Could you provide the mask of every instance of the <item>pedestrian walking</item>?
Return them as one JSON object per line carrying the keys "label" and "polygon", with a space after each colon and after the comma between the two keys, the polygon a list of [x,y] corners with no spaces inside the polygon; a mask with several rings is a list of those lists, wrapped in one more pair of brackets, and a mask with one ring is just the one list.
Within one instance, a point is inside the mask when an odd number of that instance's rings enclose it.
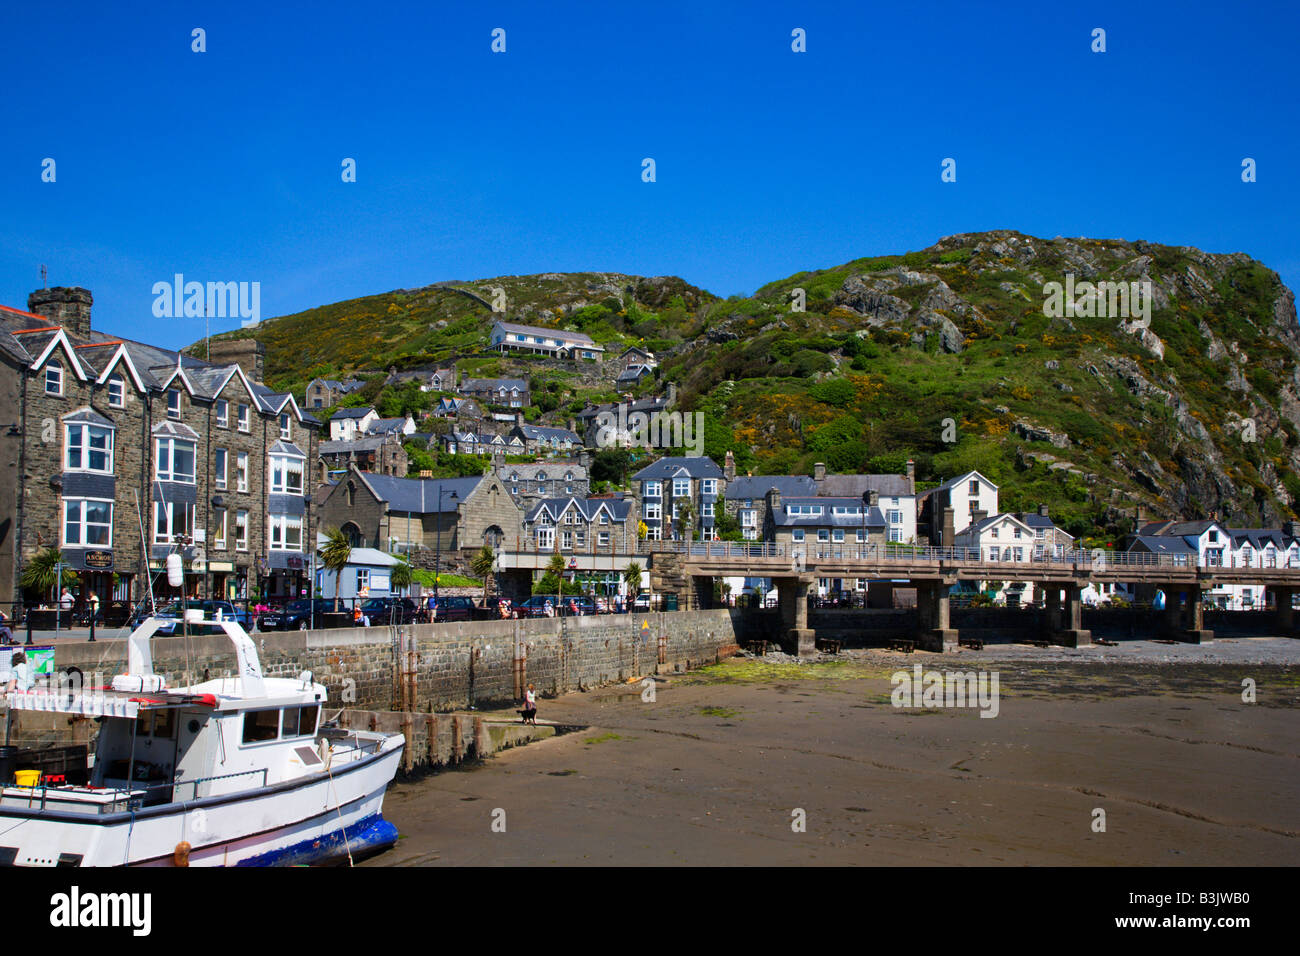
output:
{"label": "pedestrian walking", "polygon": [[536,715],[537,711],[536,700],[536,695],[534,684],[528,683],[525,695],[525,707],[521,712],[522,722],[536,725]]}

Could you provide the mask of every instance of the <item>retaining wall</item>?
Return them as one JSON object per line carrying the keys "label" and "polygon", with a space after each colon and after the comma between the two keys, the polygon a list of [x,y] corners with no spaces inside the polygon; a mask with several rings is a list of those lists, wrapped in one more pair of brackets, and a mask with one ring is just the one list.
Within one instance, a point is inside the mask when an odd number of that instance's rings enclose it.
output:
{"label": "retaining wall", "polygon": [[[503,621],[484,621],[254,634],[264,675],[271,677],[296,677],[306,669],[328,689],[330,706],[383,710],[445,711],[515,702],[518,667],[522,683],[532,682],[543,695],[556,695],[651,673],[682,670],[715,662],[737,650],[737,632],[732,610],[714,610]],[[225,636],[153,638],[154,669],[173,687],[233,674],[233,647]],[[78,666],[89,680],[98,671],[106,682],[125,670],[126,644],[121,640],[57,644],[56,667]]]}

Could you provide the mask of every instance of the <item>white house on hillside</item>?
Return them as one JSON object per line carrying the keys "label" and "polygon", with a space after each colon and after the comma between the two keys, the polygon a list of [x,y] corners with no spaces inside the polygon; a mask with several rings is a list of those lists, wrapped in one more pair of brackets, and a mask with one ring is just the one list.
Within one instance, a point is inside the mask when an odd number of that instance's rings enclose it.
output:
{"label": "white house on hillside", "polygon": [[336,441],[352,441],[365,434],[370,426],[379,420],[379,416],[373,407],[365,408],[350,408],[340,409],[330,418],[330,439]]}
{"label": "white house on hillside", "polygon": [[489,337],[489,349],[504,353],[513,350],[575,360],[581,359],[599,361],[603,358],[604,348],[598,345],[586,334],[561,330],[526,326],[499,321],[493,324]]}

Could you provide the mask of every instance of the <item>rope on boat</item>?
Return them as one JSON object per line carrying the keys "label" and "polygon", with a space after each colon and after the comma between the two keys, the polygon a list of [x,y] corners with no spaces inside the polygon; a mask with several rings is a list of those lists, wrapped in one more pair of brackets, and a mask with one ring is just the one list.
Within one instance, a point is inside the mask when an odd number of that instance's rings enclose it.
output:
{"label": "rope on boat", "polygon": [[346,830],[346,826],[343,822],[341,811],[341,802],[334,783],[332,775],[332,747],[331,750],[331,759],[326,762],[326,771],[329,778],[331,788],[334,792],[334,796],[336,800],[336,810],[341,826],[348,858],[350,868],[354,868],[355,864],[350,849],[350,842]]}

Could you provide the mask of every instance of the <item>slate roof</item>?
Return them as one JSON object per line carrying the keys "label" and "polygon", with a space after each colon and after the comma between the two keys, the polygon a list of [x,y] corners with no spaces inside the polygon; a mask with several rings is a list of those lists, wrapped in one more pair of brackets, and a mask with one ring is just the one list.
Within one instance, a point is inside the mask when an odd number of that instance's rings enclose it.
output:
{"label": "slate roof", "polygon": [[584,333],[538,327],[533,327],[502,321],[496,323],[506,332],[520,333],[542,337],[551,337],[578,344],[603,351],[603,347],[596,345],[592,339]]}
{"label": "slate roof", "polygon": [[528,383],[521,379],[510,379],[506,378],[492,379],[483,379],[471,378],[465,380],[458,390],[463,393],[490,391],[495,392],[502,388],[508,391],[515,389],[524,392],[528,391]]}
{"label": "slate roof", "polygon": [[[368,473],[360,473],[361,479],[367,483],[392,511],[426,514],[454,512],[460,502],[465,500],[485,478],[479,476],[451,479],[411,479]],[[439,504],[440,489],[443,493],[440,509]],[[458,501],[451,498],[452,492],[458,496]]]}
{"label": "slate roof", "polygon": [[645,467],[632,476],[633,480],[641,481],[648,480],[665,480],[677,476],[678,471],[685,470],[690,478],[723,478],[724,474],[721,468],[711,459],[705,456],[698,457],[665,457]]}
{"label": "slate roof", "polygon": [[542,480],[563,480],[566,474],[572,473],[574,480],[586,480],[588,476],[587,468],[575,462],[549,462],[542,464],[536,463],[503,465],[497,471],[503,481],[514,481],[513,476],[517,474],[520,481],[537,481],[539,472],[543,474]]}
{"label": "slate roof", "polygon": [[348,454],[355,451],[360,452],[374,451],[384,446],[388,440],[386,436],[370,436],[351,441],[343,440],[333,440],[321,441],[318,445],[318,456]]}
{"label": "slate roof", "polygon": [[633,504],[629,499],[597,498],[582,498],[574,496],[540,499],[526,514],[526,521],[533,522],[545,511],[555,520],[572,508],[577,510],[589,524],[598,518],[598,513],[602,507],[607,510],[613,522],[618,523],[626,520]]}
{"label": "slate roof", "polygon": [[971,475],[976,475],[984,481],[998,489],[998,485],[977,471],[971,471],[955,477],[939,485],[934,491],[952,488],[961,482],[969,480]]}
{"label": "slate roof", "polygon": [[823,497],[853,497],[861,500],[862,495],[870,491],[875,491],[882,497],[901,497],[913,495],[907,477],[902,475],[876,474],[827,474],[820,486],[819,495]]}
{"label": "slate roof", "polygon": [[579,443],[580,440],[576,433],[566,428],[562,428],[524,424],[515,427],[528,440],[549,442],[553,440],[564,441]]}
{"label": "slate roof", "polygon": [[[862,509],[861,498],[833,498],[809,496],[781,500],[783,507],[771,516],[774,524],[779,527],[826,527],[852,529],[865,527],[862,514],[833,514],[833,508],[837,506]],[[865,523],[866,528],[885,528],[887,523],[880,508],[874,506],[868,510]],[[786,505],[817,506],[823,507],[823,513],[819,515],[788,514]]]}
{"label": "slate roof", "polygon": [[337,410],[331,417],[330,421],[339,420],[360,419],[375,411],[372,407],[361,407],[359,408],[346,408]]}
{"label": "slate roof", "polygon": [[728,482],[725,492],[725,500],[743,500],[764,498],[769,490],[775,487],[783,498],[801,496],[814,496],[816,492],[815,480],[810,476],[756,475],[738,476]]}
{"label": "slate roof", "polygon": [[1137,546],[1141,544],[1141,549],[1157,554],[1184,555],[1197,556],[1197,549],[1180,536],[1138,534],[1134,536],[1130,543],[1128,550],[1139,550]]}

